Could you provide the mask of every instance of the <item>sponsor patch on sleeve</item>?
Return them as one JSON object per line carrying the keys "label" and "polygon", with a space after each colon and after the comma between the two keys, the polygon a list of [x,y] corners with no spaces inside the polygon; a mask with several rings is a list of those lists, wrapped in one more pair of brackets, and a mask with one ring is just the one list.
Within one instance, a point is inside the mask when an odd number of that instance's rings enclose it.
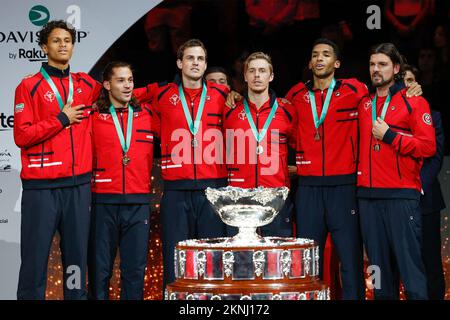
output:
{"label": "sponsor patch on sleeve", "polygon": [[19,113],[23,111],[24,107],[24,103],[18,103],[20,104],[16,104],[15,107],[14,111],[15,113]]}
{"label": "sponsor patch on sleeve", "polygon": [[430,114],[428,113],[424,113],[422,117],[423,122],[428,125],[432,125],[432,118]]}

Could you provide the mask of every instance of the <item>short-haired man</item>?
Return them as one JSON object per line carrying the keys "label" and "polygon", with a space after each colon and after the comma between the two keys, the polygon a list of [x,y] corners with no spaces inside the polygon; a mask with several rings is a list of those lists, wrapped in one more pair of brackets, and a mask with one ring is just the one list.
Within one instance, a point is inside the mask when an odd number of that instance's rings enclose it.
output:
{"label": "short-haired man", "polygon": [[[64,21],[49,21],[40,31],[39,44],[48,58],[48,62],[43,64],[39,72],[32,76],[22,80],[15,92],[15,109],[14,138],[16,143],[21,149],[22,170],[21,175],[23,189],[21,213],[21,262],[17,295],[18,299],[45,299],[47,266],[49,253],[54,233],[57,229],[61,237],[60,244],[62,255],[65,299],[86,299],[86,271],[91,195],[90,185],[92,165],[91,122],[92,104],[96,100],[102,86],[85,73],[71,73],[69,65],[75,43],[75,30]],[[135,95],[148,102],[156,91],[156,84],[151,84],[147,88],[135,89]],[[79,275],[79,279],[74,284],[66,282],[71,275]]]}
{"label": "short-haired man", "polygon": [[[271,58],[263,52],[256,52],[249,55],[244,64],[244,76],[248,89],[242,100],[237,103],[237,107],[231,110],[227,109],[223,115],[223,130],[226,138],[227,166],[229,177],[229,185],[237,187],[246,188],[267,187],[272,188],[290,186],[287,162],[288,154],[288,143],[295,149],[295,137],[297,116],[293,106],[277,98],[275,93],[269,89],[269,84],[274,78],[273,68]],[[292,236],[292,219],[291,215],[293,207],[292,202],[288,201],[273,222],[262,228],[262,233],[266,236],[281,236],[288,237]]]}
{"label": "short-haired man", "polygon": [[[299,83],[288,92],[287,97],[294,105],[298,113],[297,140],[297,153],[296,157],[298,181],[298,188],[296,196],[297,237],[313,239],[319,243],[321,256],[321,264],[323,264],[323,254],[328,233],[329,232],[341,263],[342,299],[364,299],[363,256],[356,197],[356,176],[358,129],[358,107],[368,99],[368,91],[364,84],[355,79],[335,79],[335,72],[340,66],[338,46],[330,40],[322,38],[315,41],[312,47],[309,67],[313,75],[313,80],[305,83]],[[321,267],[321,277],[323,272]]]}
{"label": "short-haired man", "polygon": [[202,42],[196,39],[191,39],[178,48],[177,65],[181,73],[181,78],[161,88],[154,105],[157,117],[160,122],[161,158],[161,166],[164,183],[164,191],[161,203],[162,240],[163,250],[164,272],[164,286],[175,280],[174,267],[174,248],[179,241],[194,238],[219,237],[225,235],[225,225],[220,219],[206,198],[204,191],[207,187],[222,187],[227,185],[227,173],[221,152],[223,145],[223,137],[221,133],[222,121],[222,113],[228,91],[227,87],[202,80],[207,66],[207,52]]}

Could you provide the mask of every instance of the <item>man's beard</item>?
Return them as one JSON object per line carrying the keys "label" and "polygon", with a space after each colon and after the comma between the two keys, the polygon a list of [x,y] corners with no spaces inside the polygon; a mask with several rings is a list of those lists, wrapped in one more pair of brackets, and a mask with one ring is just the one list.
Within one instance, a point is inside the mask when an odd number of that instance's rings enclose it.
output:
{"label": "man's beard", "polygon": [[389,78],[391,79],[384,79],[379,73],[378,75],[381,79],[381,81],[379,82],[374,82],[373,79],[373,75],[372,78],[372,83],[373,87],[377,87],[376,88],[385,86],[387,84],[391,83],[394,78],[394,77]]}

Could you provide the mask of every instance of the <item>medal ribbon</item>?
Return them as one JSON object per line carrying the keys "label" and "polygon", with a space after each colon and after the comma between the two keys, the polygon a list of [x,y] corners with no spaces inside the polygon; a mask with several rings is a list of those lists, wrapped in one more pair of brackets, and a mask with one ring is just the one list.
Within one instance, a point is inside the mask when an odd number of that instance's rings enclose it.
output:
{"label": "medal ribbon", "polygon": [[257,142],[261,142],[267,132],[267,130],[271,123],[278,107],[278,105],[277,100],[275,100],[270,113],[264,124],[264,125],[260,132],[259,133],[256,127],[251,114],[250,111],[247,100],[244,97],[244,109],[253,134]]}
{"label": "medal ribbon", "polygon": [[202,115],[204,108],[206,97],[207,92],[207,88],[205,83],[203,83],[203,86],[200,100],[196,118],[195,117],[195,122],[193,123],[191,114],[190,114],[185,97],[182,86],[180,83],[178,90],[179,89],[180,100],[181,100],[184,113],[190,132],[195,136],[199,130],[199,126]]}
{"label": "medal ribbon", "polygon": [[317,109],[314,92],[309,90],[310,102],[310,104],[314,121],[315,128],[318,129],[320,125],[324,122],[329,106],[333,92],[336,82],[334,78],[333,78],[330,84],[322,110],[320,119],[318,118]]}
{"label": "medal ribbon", "polygon": [[[44,78],[51,88],[57,99],[60,109],[61,111],[64,107],[64,104],[61,96],[55,84],[46,71],[43,67],[41,67],[40,72]],[[69,72],[69,94],[67,99],[67,103],[72,102],[73,100],[73,80],[71,75]]]}
{"label": "medal ribbon", "polygon": [[120,141],[122,148],[123,152],[126,154],[128,151],[130,147],[132,134],[133,118],[133,112],[132,108],[129,104],[128,107],[128,118],[127,125],[126,142],[119,122],[117,114],[113,105],[111,105],[109,109],[112,116],[116,131]]}
{"label": "medal ribbon", "polygon": [[[383,121],[385,119],[385,115],[386,115],[389,104],[391,99],[391,95],[389,93],[383,105],[382,111],[380,117]],[[372,121],[375,122],[377,118],[376,110],[377,104],[377,94],[375,94],[374,98],[372,101]]]}

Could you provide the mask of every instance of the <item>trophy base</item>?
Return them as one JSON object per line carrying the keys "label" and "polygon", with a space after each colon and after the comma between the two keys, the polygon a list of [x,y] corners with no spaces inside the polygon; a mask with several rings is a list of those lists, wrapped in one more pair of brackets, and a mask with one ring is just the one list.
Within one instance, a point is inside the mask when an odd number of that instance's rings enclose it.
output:
{"label": "trophy base", "polygon": [[[257,238],[255,244],[251,244],[248,237],[241,238],[236,238],[193,239],[179,242],[175,249],[175,271],[176,281],[167,286],[165,298],[171,300],[329,300],[329,288],[319,280],[319,247],[317,243],[308,239],[273,237]],[[232,241],[237,241],[240,245],[235,245]]]}
{"label": "trophy base", "polygon": [[165,293],[165,300],[329,300],[329,288],[324,284],[318,281],[314,281],[307,284],[297,284],[293,285],[283,284],[264,284],[258,283],[242,285],[227,286],[211,284],[198,284],[178,282],[168,286]]}

